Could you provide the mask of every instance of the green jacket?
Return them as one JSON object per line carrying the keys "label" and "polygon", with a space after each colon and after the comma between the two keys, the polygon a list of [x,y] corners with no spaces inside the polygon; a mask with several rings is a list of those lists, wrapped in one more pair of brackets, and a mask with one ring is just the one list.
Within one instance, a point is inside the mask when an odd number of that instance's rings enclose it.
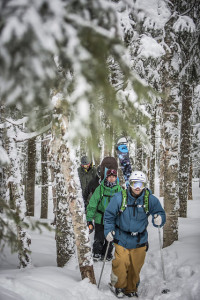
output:
{"label": "green jacket", "polygon": [[116,193],[122,190],[122,187],[121,187],[118,182],[117,185],[111,188],[104,185],[104,179],[98,187],[97,187],[92,196],[87,207],[87,221],[91,221],[95,220],[95,223],[100,224],[104,224],[104,213],[110,201],[110,198]]}
{"label": "green jacket", "polygon": [[[96,175],[96,168],[92,166],[90,167],[88,171],[81,166],[78,169],[78,173],[80,181],[82,192],[83,199],[84,198],[84,194],[85,190],[89,183]],[[85,202],[88,200],[86,199],[84,199],[84,201]]]}

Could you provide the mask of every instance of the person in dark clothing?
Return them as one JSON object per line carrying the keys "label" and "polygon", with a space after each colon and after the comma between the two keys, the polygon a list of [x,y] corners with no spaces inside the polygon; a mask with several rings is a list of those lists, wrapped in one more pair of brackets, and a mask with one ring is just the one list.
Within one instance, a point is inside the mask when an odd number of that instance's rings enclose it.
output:
{"label": "person in dark clothing", "polygon": [[85,208],[86,208],[88,204],[88,200],[89,199],[85,198],[85,190],[87,187],[89,183],[96,175],[96,169],[93,165],[91,161],[87,156],[83,156],[81,159],[81,165],[78,169],[78,173],[80,181],[82,191],[82,195],[84,200]]}
{"label": "person in dark clothing", "polygon": [[87,199],[87,203],[89,203],[89,200],[97,187],[98,187],[101,182],[100,165],[97,168],[97,172],[95,177],[91,180],[90,181],[88,185],[85,190],[84,195],[84,199]]}

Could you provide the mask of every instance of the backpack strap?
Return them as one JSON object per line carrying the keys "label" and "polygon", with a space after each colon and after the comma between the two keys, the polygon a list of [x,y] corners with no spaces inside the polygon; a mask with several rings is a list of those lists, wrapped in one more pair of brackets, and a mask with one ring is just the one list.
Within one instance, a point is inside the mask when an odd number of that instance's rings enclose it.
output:
{"label": "backpack strap", "polygon": [[127,191],[128,190],[124,189],[122,191],[122,202],[121,207],[119,212],[121,213],[126,209],[127,205]]}
{"label": "backpack strap", "polygon": [[144,209],[146,214],[149,214],[149,197],[150,193],[148,189],[146,187],[144,197]]}
{"label": "backpack strap", "polygon": [[100,184],[100,198],[97,205],[96,212],[99,212],[97,213],[101,214],[101,224],[103,225],[104,214],[105,213],[100,210],[99,211],[99,207],[98,209],[99,205],[101,202],[104,196],[105,197],[109,198],[109,202],[110,202],[110,198],[115,194],[111,195],[105,195],[104,193],[104,189],[105,188],[101,189],[102,186]]}
{"label": "backpack strap", "polygon": [[127,206],[139,207],[143,207],[146,214],[149,214],[149,197],[150,193],[148,189],[146,187],[145,192],[143,199],[143,205],[137,205],[133,204],[131,205],[127,205],[127,199],[128,195],[127,194],[127,190],[122,189],[122,202],[121,207],[119,211],[119,213],[125,212],[123,211],[125,210]]}

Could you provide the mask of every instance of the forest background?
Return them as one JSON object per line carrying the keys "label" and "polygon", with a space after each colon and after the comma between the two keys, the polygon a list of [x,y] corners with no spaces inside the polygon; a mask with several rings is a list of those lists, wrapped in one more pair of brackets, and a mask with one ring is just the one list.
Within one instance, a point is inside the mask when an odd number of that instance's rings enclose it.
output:
{"label": "forest background", "polygon": [[46,224],[41,221],[33,222],[35,197],[35,184],[41,186],[41,219],[47,219],[48,203],[48,190],[52,188],[56,218],[56,234],[57,266],[62,267],[69,261],[77,246],[79,266],[82,279],[88,276],[92,283],[96,283],[90,245],[77,171],[81,156],[86,153],[92,157],[97,166],[105,156],[115,156],[115,145],[118,138],[124,136],[128,137],[133,169],[141,169],[148,174],[149,185],[154,193],[156,166],[159,171],[159,195],[164,198],[164,205],[167,215],[167,220],[163,234],[163,246],[168,246],[178,239],[178,217],[187,218],[187,201],[192,199],[192,178],[199,177],[199,143],[200,139],[199,124],[200,101],[199,66],[199,34],[200,6],[198,1],[176,1],[171,2],[162,0],[123,1],[57,0],[53,1],[12,0],[1,1],[0,50],[0,80],[1,120],[0,131],[1,139],[0,152],[1,170],[1,212],[0,217],[1,251],[6,243],[18,254],[20,267],[25,268],[31,264],[31,237],[27,232],[26,227],[41,228]]}

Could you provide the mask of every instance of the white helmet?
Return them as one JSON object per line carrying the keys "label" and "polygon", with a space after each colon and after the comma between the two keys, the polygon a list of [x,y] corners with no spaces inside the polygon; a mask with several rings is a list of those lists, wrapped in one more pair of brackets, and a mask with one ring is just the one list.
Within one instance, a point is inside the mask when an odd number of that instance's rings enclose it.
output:
{"label": "white helmet", "polygon": [[139,181],[145,183],[146,183],[146,177],[144,173],[140,171],[136,171],[132,172],[132,173],[129,178],[129,182],[135,181]]}

